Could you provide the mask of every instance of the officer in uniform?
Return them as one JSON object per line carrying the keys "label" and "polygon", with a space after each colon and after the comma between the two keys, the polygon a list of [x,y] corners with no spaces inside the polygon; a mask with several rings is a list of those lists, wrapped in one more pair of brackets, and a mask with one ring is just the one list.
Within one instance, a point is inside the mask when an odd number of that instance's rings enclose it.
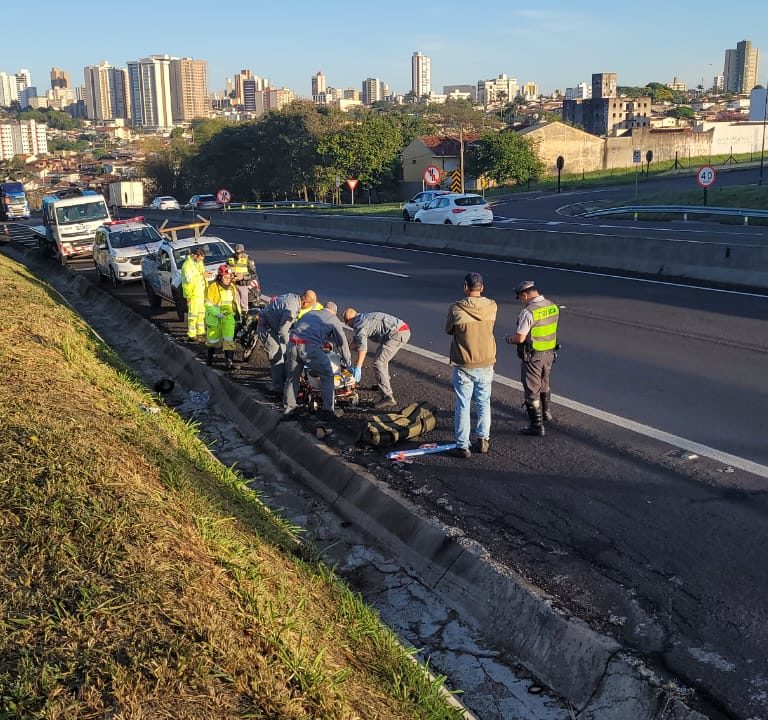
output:
{"label": "officer in uniform", "polygon": [[367,345],[369,338],[379,344],[374,359],[374,370],[375,378],[382,396],[374,405],[375,409],[385,409],[396,405],[389,374],[389,363],[395,355],[410,339],[410,328],[405,322],[394,316],[379,312],[358,313],[355,309],[350,307],[343,312],[344,323],[353,330],[353,349],[357,349],[357,358],[352,370],[355,381],[360,383],[364,359],[367,353]]}
{"label": "officer in uniform", "polygon": [[327,303],[328,307],[324,309],[308,312],[291,327],[286,359],[287,373],[284,396],[285,415],[291,417],[297,408],[297,396],[299,391],[301,374],[305,367],[320,376],[323,408],[319,415],[322,420],[335,419],[343,414],[340,409],[335,409],[334,380],[334,372],[328,355],[323,348],[326,343],[338,349],[343,362],[348,368],[351,364],[351,357],[348,342],[341,323],[335,314],[336,306],[332,303]]}
{"label": "officer in uniform", "polygon": [[552,417],[549,411],[550,401],[550,375],[557,348],[557,329],[559,317],[559,307],[544,297],[538,290],[533,280],[527,280],[518,284],[515,290],[516,296],[524,306],[518,318],[516,333],[505,337],[507,343],[517,345],[518,355],[522,359],[521,378],[524,389],[525,402],[530,424],[521,430],[524,435],[545,436],[544,420],[551,421]]}
{"label": "officer in uniform", "polygon": [[234,255],[227,260],[233,274],[233,279],[239,296],[241,312],[245,315],[249,308],[249,287],[251,280],[255,279],[258,283],[258,278],[255,263],[248,257],[243,244],[236,244],[234,248]]}

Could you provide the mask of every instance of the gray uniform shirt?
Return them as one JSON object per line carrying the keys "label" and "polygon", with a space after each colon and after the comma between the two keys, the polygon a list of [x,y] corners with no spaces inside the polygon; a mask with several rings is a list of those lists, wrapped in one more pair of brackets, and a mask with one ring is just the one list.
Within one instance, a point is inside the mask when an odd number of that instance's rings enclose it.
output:
{"label": "gray uniform shirt", "polygon": [[341,322],[335,315],[326,309],[308,312],[292,326],[290,335],[307,342],[319,345],[329,343],[339,351],[346,366],[351,366],[351,355],[347,339]]}
{"label": "gray uniform shirt", "polygon": [[289,329],[297,316],[301,308],[301,300],[299,296],[293,293],[289,293],[284,295],[279,296],[268,303],[266,307],[262,310],[261,315],[267,325],[279,335],[284,342],[287,342]]}
{"label": "gray uniform shirt", "polygon": [[533,319],[532,310],[534,310],[538,307],[549,304],[549,302],[543,295],[539,295],[530,300],[520,313],[517,324],[516,333],[522,335],[528,335],[533,325],[534,320]]}
{"label": "gray uniform shirt", "polygon": [[397,333],[398,329],[406,324],[397,317],[381,312],[359,313],[353,320],[353,339],[358,349],[367,352],[367,344],[368,338],[378,343],[385,341]]}

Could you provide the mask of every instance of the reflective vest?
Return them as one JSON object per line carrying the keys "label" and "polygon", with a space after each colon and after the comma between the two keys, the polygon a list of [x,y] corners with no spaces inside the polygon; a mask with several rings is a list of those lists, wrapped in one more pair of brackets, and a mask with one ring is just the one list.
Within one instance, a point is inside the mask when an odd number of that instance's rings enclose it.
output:
{"label": "reflective vest", "polygon": [[181,277],[183,296],[188,299],[197,296],[203,297],[206,289],[205,268],[203,261],[194,260],[192,256],[188,255],[183,264],[181,270]]}
{"label": "reflective vest", "polygon": [[297,315],[297,320],[299,319],[308,312],[322,309],[325,307],[321,303],[317,302],[315,304],[309,307],[301,309]]}
{"label": "reflective vest", "polygon": [[221,312],[228,313],[236,311],[240,312],[239,299],[235,286],[231,285],[227,287],[222,286],[218,281],[214,280],[209,285],[206,293],[205,302],[206,306],[214,306],[219,308]]}
{"label": "reflective vest", "polygon": [[559,314],[559,307],[555,304],[548,301],[545,304],[530,310],[533,318],[533,324],[530,331],[528,342],[534,351],[542,352],[554,350],[557,343],[556,337]]}
{"label": "reflective vest", "polygon": [[230,257],[227,261],[228,264],[232,269],[233,274],[240,275],[245,279],[250,274],[249,263],[249,257],[245,254],[241,254],[236,261],[234,257]]}

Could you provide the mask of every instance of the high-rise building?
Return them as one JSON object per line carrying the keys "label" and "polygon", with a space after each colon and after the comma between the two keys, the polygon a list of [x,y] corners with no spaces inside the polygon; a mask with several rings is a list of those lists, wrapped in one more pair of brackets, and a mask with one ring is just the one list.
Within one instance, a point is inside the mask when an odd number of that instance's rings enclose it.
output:
{"label": "high-rise building", "polygon": [[510,78],[505,74],[499,74],[496,79],[478,81],[476,94],[477,102],[485,107],[492,105],[502,105],[513,100],[519,94],[520,88],[519,84],[516,78]]}
{"label": "high-rise building", "polygon": [[592,89],[591,96],[593,99],[606,98],[615,98],[617,95],[617,73],[596,73],[592,75]]}
{"label": "high-rise building", "polygon": [[385,84],[377,78],[367,78],[362,83],[362,87],[361,100],[363,104],[370,105],[376,102],[384,99],[384,90]]}
{"label": "high-rise building", "polygon": [[431,93],[431,58],[424,55],[417,51],[412,54],[412,91],[416,100],[420,100],[425,97],[429,97]]}
{"label": "high-rise building", "polygon": [[166,129],[173,126],[172,109],[172,97],[170,81],[170,68],[171,58],[167,55],[153,55],[136,61],[129,61],[127,65],[130,93],[131,119],[134,126],[153,129]]}
{"label": "high-rise building", "polygon": [[16,155],[40,155],[48,153],[46,126],[33,120],[24,120],[20,121],[0,121],[0,160],[12,159]]}
{"label": "high-rise building", "polygon": [[234,78],[234,91],[233,104],[236,105],[241,106],[245,104],[245,100],[243,84],[246,80],[254,79],[254,76],[251,70],[247,69],[242,69]]}
{"label": "high-rise building", "polygon": [[19,99],[19,95],[15,75],[9,75],[4,72],[0,72],[0,107],[9,107],[13,102],[17,102]]}
{"label": "high-rise building", "polygon": [[170,63],[170,82],[172,102],[172,117],[174,122],[189,122],[194,119],[208,117],[210,113],[210,103],[208,99],[207,61],[183,58],[179,59],[172,59]]}
{"label": "high-rise building", "polygon": [[314,102],[318,102],[317,97],[326,93],[326,78],[322,71],[318,71],[315,75],[312,76],[311,82],[312,98]]}
{"label": "high-rise building", "polygon": [[565,88],[565,100],[578,99],[587,99],[591,98],[592,88],[593,87],[585,82],[581,82],[577,86]]}
{"label": "high-rise building", "polygon": [[97,65],[84,68],[86,116],[92,120],[101,121],[119,118],[126,119],[130,118],[130,96],[127,70],[113,67],[107,62],[103,61]]}
{"label": "high-rise building", "polygon": [[725,50],[724,75],[724,92],[749,93],[757,83],[758,74],[759,52],[747,39],[737,43],[736,49],[729,49]]}
{"label": "high-rise building", "polygon": [[16,74],[16,79],[17,91],[20,97],[23,90],[28,87],[32,86],[30,70],[21,68]]}
{"label": "high-rise building", "polygon": [[51,89],[61,88],[62,89],[69,89],[72,87],[69,73],[59,68],[53,67],[50,72]]}

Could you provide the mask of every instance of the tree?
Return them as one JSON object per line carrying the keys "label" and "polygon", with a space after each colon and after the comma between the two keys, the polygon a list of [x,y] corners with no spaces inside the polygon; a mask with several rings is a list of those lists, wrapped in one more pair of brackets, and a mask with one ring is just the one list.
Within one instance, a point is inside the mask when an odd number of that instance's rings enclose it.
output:
{"label": "tree", "polygon": [[680,106],[671,109],[666,112],[666,116],[673,117],[679,119],[694,119],[696,115],[695,111],[690,107],[684,106]]}
{"label": "tree", "polygon": [[511,130],[487,133],[476,142],[468,154],[466,165],[468,173],[479,177],[484,175],[491,178],[500,185],[511,182],[520,184],[537,179],[543,175],[545,167],[538,155],[532,141],[528,138]]}

